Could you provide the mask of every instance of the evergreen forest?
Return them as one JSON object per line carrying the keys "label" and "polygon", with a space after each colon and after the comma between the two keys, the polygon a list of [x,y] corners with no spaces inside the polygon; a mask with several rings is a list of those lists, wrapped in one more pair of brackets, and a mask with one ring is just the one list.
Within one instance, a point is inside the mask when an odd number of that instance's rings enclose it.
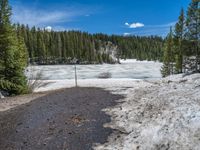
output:
{"label": "evergreen forest", "polygon": [[16,32],[22,36],[26,45],[29,55],[31,65],[32,64],[69,64],[73,63],[73,59],[78,59],[80,63],[87,64],[115,63],[119,62],[115,59],[123,58],[124,59],[132,58],[140,60],[162,60],[162,55],[163,38],[156,36],[143,37],[135,36],[127,36],[129,37],[114,35],[109,36],[105,34],[90,34],[85,32],[77,31],[63,31],[59,32],[55,31],[51,31],[34,27],[30,28],[28,26],[17,24],[19,25],[14,25]]}

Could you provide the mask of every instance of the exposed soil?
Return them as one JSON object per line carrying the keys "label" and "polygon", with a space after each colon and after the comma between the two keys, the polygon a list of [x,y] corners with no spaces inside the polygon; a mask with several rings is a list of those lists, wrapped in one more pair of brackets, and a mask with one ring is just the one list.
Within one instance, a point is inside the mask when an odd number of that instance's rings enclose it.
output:
{"label": "exposed soil", "polygon": [[20,105],[28,103],[39,98],[44,96],[48,94],[50,92],[43,92],[39,93],[36,93],[24,95],[16,96],[12,97],[8,97],[1,99],[0,100],[0,112],[6,111],[10,109],[14,108]]}
{"label": "exposed soil", "polygon": [[112,129],[103,127],[103,124],[111,121],[110,116],[106,115],[102,110],[104,108],[114,106],[118,103],[115,101],[124,98],[119,95],[114,95],[102,89],[94,88],[74,88],[70,89],[67,89],[50,93],[31,102],[26,104],[21,105],[7,111],[0,112],[0,149],[5,150],[58,150],[91,150],[94,143],[100,143],[102,144],[106,142],[108,136],[112,133]]}

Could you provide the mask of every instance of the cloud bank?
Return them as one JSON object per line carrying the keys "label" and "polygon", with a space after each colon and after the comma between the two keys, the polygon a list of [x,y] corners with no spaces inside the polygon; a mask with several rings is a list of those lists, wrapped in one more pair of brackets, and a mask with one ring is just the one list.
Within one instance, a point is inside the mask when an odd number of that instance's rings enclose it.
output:
{"label": "cloud bank", "polygon": [[73,27],[68,27],[70,22],[78,21],[81,17],[89,17],[93,12],[93,10],[88,7],[84,5],[72,5],[66,6],[68,5],[64,4],[57,9],[53,6],[43,8],[43,5],[42,7],[37,5],[26,5],[20,2],[14,2],[12,6],[13,13],[12,20],[13,23],[28,24],[30,27],[34,26],[43,28],[50,27],[52,27],[47,29],[50,30],[64,30],[73,29]]}
{"label": "cloud bank", "polygon": [[46,25],[59,23],[64,22],[68,22],[78,15],[80,15],[76,12],[60,10],[59,11],[49,10],[44,11],[42,10],[32,8],[18,7],[13,7],[13,14],[12,21],[16,23],[27,24],[28,24],[31,26],[35,26]]}

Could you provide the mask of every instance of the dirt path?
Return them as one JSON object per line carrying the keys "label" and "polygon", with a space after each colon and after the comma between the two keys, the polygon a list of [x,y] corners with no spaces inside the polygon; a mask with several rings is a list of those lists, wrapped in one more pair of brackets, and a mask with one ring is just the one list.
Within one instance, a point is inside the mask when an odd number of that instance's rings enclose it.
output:
{"label": "dirt path", "polygon": [[111,121],[109,116],[100,110],[104,108],[117,105],[116,100],[122,99],[123,97],[119,95],[114,95],[108,92],[101,89],[95,88],[73,88],[59,91],[46,95],[28,103],[14,108],[8,111],[0,112],[0,149],[5,150],[39,150],[37,149],[46,150],[91,150],[94,143],[100,143],[102,144],[106,142],[107,138],[112,132],[112,130],[108,128],[103,128],[103,124]]}

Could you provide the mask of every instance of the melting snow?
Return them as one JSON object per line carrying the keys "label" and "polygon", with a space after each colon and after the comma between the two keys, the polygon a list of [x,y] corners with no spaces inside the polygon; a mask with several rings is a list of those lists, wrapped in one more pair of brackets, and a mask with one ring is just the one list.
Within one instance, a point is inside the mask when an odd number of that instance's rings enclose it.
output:
{"label": "melting snow", "polygon": [[[113,108],[107,108],[103,110],[112,117],[112,121],[104,126],[115,129],[113,134],[109,138],[107,144],[95,144],[93,149],[100,150],[154,150],[158,149],[187,150],[189,149],[200,150],[200,74],[194,74],[189,76],[183,77],[183,75],[170,76],[170,77],[164,79],[160,79],[160,74],[159,72],[161,64],[152,62],[144,62],[130,61],[128,62],[122,62],[122,65],[109,65],[97,66],[99,65],[78,66],[79,77],[78,84],[79,86],[90,87],[102,87],[116,94],[123,94],[126,98],[121,100],[122,103]],[[36,71],[42,69],[45,73],[41,82],[48,83],[47,85],[36,89],[36,92],[69,87],[74,87],[73,72],[73,66],[47,66],[45,67],[35,67]],[[112,79],[96,79],[96,76],[103,71],[108,71],[112,73]],[[136,80],[138,79],[144,79],[142,80]]]}
{"label": "melting snow", "polygon": [[140,81],[135,83],[133,87],[121,92],[125,94],[127,98],[122,100],[123,103],[114,108],[108,108],[103,111],[112,116],[112,122],[108,124],[105,124],[105,127],[110,127],[116,130],[109,138],[109,142],[103,145],[99,144],[94,145],[94,149],[101,150],[103,149],[108,150],[150,150],[148,149],[157,150],[164,149],[185,150],[192,149],[196,150],[200,149],[200,78],[200,74],[189,75],[191,76],[181,77],[183,75],[171,76],[162,80]]}

